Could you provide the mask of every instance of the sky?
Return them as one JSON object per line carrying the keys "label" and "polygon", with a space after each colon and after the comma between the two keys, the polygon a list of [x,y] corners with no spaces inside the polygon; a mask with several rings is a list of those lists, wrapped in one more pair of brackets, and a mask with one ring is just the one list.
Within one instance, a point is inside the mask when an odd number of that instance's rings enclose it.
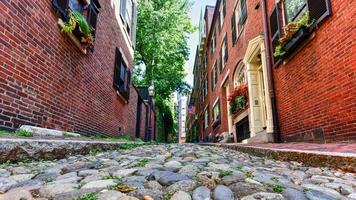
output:
{"label": "sky", "polygon": [[[196,48],[198,44],[199,36],[198,29],[197,31],[190,35],[188,42],[189,47],[190,51],[189,61],[187,62],[186,63],[185,67],[188,74],[186,78],[186,80],[192,87],[193,85],[193,75],[192,71],[193,71],[195,55]],[[215,6],[216,0],[192,0],[193,4],[189,14],[191,18],[193,25],[198,27],[200,17],[200,13],[203,8],[204,12],[204,9],[206,5],[211,5]]]}

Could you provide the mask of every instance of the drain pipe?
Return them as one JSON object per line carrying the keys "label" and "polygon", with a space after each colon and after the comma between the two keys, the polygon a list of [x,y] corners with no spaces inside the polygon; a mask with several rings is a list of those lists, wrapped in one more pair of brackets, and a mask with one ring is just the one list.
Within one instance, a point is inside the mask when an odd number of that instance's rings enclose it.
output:
{"label": "drain pipe", "polygon": [[269,27],[267,9],[267,5],[266,0],[262,0],[263,21],[264,27],[264,41],[266,49],[267,69],[268,84],[269,88],[269,92],[271,100],[272,113],[273,117],[273,123],[274,131],[273,129],[274,142],[281,142],[281,140],[279,132],[279,126],[277,113],[276,104],[276,100],[275,96],[273,80],[272,69],[273,65],[272,63],[272,59],[271,55],[272,55],[270,38]]}

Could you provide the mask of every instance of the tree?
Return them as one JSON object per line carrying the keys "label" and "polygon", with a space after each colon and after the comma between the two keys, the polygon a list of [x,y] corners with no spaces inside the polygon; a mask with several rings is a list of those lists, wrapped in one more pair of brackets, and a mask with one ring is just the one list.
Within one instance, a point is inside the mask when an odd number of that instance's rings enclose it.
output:
{"label": "tree", "polygon": [[[188,59],[189,55],[189,51],[187,43],[189,33],[194,31],[190,18],[188,14],[191,5],[188,0],[139,0],[138,6],[137,29],[135,56],[135,61],[136,67],[134,71],[134,84],[140,86],[148,86],[153,84],[155,88],[155,97],[159,111],[160,117],[169,116],[172,121],[167,124],[174,124],[174,116],[173,111],[169,105],[169,101],[171,101],[171,96],[174,91],[182,92],[186,92],[191,88],[184,81],[186,74],[184,68],[185,63]],[[167,126],[164,130],[171,130]],[[167,117],[163,120],[167,123]]]}

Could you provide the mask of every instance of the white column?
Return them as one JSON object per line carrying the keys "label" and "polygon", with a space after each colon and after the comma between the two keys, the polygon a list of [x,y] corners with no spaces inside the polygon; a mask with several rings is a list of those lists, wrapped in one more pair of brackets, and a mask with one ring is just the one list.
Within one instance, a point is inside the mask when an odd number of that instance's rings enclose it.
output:
{"label": "white column", "polygon": [[267,62],[265,52],[265,47],[263,42],[261,45],[261,57],[262,61],[263,79],[265,87],[265,94],[266,112],[267,117],[266,122],[266,129],[267,133],[272,133],[273,131],[273,121],[272,108],[270,94],[270,89],[268,83],[267,66]]}

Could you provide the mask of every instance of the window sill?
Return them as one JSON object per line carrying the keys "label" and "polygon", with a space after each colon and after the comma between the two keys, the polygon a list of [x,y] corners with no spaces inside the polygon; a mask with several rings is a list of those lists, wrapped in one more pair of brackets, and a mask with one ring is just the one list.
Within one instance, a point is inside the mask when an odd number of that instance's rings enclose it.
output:
{"label": "window sill", "polygon": [[[83,54],[87,54],[87,50],[82,48],[82,46],[80,42],[76,36],[74,34],[70,33],[66,33],[75,45],[76,46],[78,47]],[[59,28],[63,28],[64,24],[64,21],[63,20],[59,18],[58,23],[58,25],[61,27]]]}
{"label": "window sill", "polygon": [[212,128],[215,129],[218,127],[219,127],[219,126],[221,123],[221,119],[219,119],[215,120],[212,124]]}
{"label": "window sill", "polygon": [[128,104],[128,100],[118,91],[116,91],[117,94],[122,101],[126,104]]}

